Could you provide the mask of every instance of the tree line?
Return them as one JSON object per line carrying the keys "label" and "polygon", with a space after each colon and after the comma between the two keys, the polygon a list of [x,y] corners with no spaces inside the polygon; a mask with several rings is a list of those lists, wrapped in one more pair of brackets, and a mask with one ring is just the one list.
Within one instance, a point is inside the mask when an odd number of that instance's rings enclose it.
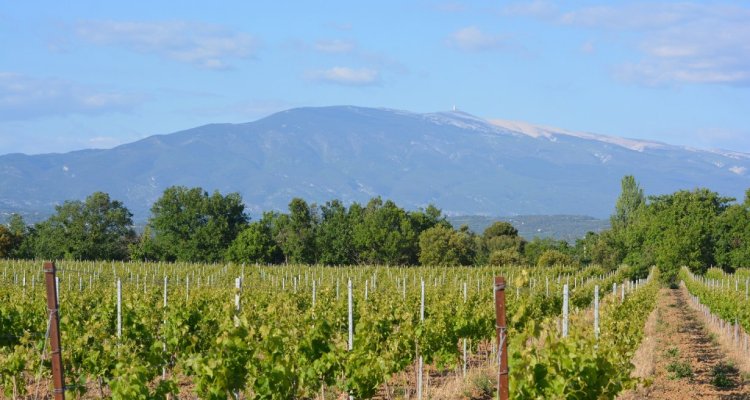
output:
{"label": "tree line", "polygon": [[153,205],[146,228],[138,235],[133,227],[132,214],[120,201],[111,199],[107,193],[95,192],[83,201],[67,201],[55,208],[55,213],[46,220],[34,225],[27,225],[19,215],[14,214],[7,225],[0,225],[0,257],[91,260],[133,260],[211,262],[225,261],[268,264],[297,263],[335,265],[368,264],[399,265],[445,265],[516,264],[569,264],[579,259],[575,248],[562,241],[537,238],[528,243],[508,222],[496,222],[479,235],[463,226],[455,230],[435,205],[414,211],[407,211],[391,201],[375,197],[365,204],[355,203],[347,206],[339,200],[332,200],[321,205],[311,204],[300,198],[291,199],[286,213],[274,211],[265,212],[257,221],[250,221],[239,193],[209,193],[198,187],[174,186],[166,189]]}
{"label": "tree line", "polygon": [[622,190],[615,206],[615,211],[610,219],[612,228],[597,235],[590,234],[583,240],[590,250],[591,261],[606,266],[613,266],[622,263],[628,264],[640,270],[640,275],[645,275],[650,266],[657,265],[661,270],[662,278],[669,282],[673,282],[682,266],[686,266],[695,273],[701,274],[714,265],[732,273],[738,267],[750,267],[750,189],[746,191],[745,197],[741,203],[705,188],[698,188],[690,191],[682,190],[667,195],[646,196],[633,176],[625,176],[621,183]]}
{"label": "tree line", "polygon": [[463,226],[455,229],[435,205],[414,211],[405,210],[392,201],[374,197],[365,204],[355,202],[347,206],[338,199],[319,205],[297,198],[291,199],[287,212],[267,211],[256,221],[251,222],[239,193],[208,193],[201,188],[169,187],[154,204],[146,228],[138,235],[133,228],[132,214],[122,203],[101,192],[94,193],[82,201],[65,201],[47,220],[28,226],[19,215],[12,215],[7,225],[0,225],[0,257],[93,260],[131,260],[257,263],[269,264],[292,263],[336,265],[369,264],[398,265],[496,265],[519,264],[544,266],[559,264],[596,264],[612,269],[625,262],[645,274],[650,266],[659,265],[666,280],[672,279],[682,265],[700,274],[712,265],[731,271],[740,266],[750,266],[750,189],[741,203],[704,188],[647,197],[633,176],[622,178],[622,190],[610,219],[611,229],[598,233],[591,232],[571,245],[564,241],[535,238],[529,241],[519,236],[517,229],[507,222],[496,222],[479,234]]}

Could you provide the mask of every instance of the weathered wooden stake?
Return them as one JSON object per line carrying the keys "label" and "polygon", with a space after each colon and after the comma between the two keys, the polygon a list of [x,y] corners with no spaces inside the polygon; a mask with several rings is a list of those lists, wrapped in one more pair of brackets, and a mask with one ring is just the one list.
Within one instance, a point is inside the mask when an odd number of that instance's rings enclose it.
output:
{"label": "weathered wooden stake", "polygon": [[56,285],[57,281],[55,264],[52,262],[44,262],[44,268],[46,285],[47,305],[50,320],[51,364],[53,377],[54,397],[55,400],[64,400],[64,371],[62,361],[60,340],[57,289]]}
{"label": "weathered wooden stake", "polygon": [[498,400],[508,400],[509,396],[508,377],[507,336],[505,297],[505,288],[506,286],[504,277],[495,277],[494,291],[495,295],[496,326],[497,342],[499,351],[498,396]]}

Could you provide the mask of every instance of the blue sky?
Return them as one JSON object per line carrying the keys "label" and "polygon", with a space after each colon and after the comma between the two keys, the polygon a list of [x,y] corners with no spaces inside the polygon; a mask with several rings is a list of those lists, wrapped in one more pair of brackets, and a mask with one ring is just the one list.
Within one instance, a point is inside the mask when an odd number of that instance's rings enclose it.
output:
{"label": "blue sky", "polygon": [[84,148],[106,148],[156,134],[163,134],[214,122],[248,122],[291,107],[347,104],[431,112],[457,108],[484,118],[517,120],[568,129],[694,146],[750,152],[750,5],[746,2],[628,2],[608,1],[456,2],[404,1],[248,2],[116,2],[86,1],[68,2],[6,2],[0,11],[0,154],[62,152]]}

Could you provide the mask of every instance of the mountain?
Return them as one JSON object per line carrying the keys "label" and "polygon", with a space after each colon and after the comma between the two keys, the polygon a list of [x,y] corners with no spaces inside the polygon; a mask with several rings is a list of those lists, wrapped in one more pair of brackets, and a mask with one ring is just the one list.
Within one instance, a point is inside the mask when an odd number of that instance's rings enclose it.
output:
{"label": "mountain", "polygon": [[0,156],[0,214],[18,211],[43,215],[53,212],[53,206],[67,199],[82,199],[94,191],[105,191],[126,204],[140,221],[147,219],[151,204],[171,185],[200,186],[209,191],[240,191],[251,215],[273,209],[284,209],[293,196],[320,203],[335,198],[363,202],[378,194],[412,210],[433,203],[450,215],[478,215],[573,214],[606,217],[613,209],[622,176],[632,173],[648,194],[660,194],[703,186],[739,199],[750,185],[750,155],[744,153],[694,149],[660,143],[573,132],[510,121],[488,121],[462,112],[414,113],[396,110],[337,106],[331,107],[290,109],[253,122],[238,124],[211,124],[167,135],[158,135],[106,150],[86,150],[60,154],[27,155],[11,154]]}

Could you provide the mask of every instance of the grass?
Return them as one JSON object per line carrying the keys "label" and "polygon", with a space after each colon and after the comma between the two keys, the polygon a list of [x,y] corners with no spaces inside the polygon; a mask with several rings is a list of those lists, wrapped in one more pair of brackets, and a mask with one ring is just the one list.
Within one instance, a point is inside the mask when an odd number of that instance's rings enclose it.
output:
{"label": "grass", "polygon": [[670,374],[669,378],[672,379],[693,378],[693,372],[690,364],[686,362],[682,362],[674,361],[667,366],[667,370]]}
{"label": "grass", "polygon": [[671,347],[665,351],[665,356],[671,358],[677,358],[679,355],[679,349],[676,347]]}
{"label": "grass", "polygon": [[718,336],[715,333],[711,332],[708,334],[711,343],[716,346],[719,346]]}
{"label": "grass", "polygon": [[493,393],[495,389],[495,383],[491,376],[484,374],[479,374],[472,379],[470,387],[468,391],[463,394],[471,399],[489,399],[493,398]]}
{"label": "grass", "polygon": [[730,363],[721,362],[713,367],[711,371],[711,380],[712,384],[718,388],[722,389],[729,388],[733,386],[733,382],[728,375],[736,374],[738,371],[736,367]]}

